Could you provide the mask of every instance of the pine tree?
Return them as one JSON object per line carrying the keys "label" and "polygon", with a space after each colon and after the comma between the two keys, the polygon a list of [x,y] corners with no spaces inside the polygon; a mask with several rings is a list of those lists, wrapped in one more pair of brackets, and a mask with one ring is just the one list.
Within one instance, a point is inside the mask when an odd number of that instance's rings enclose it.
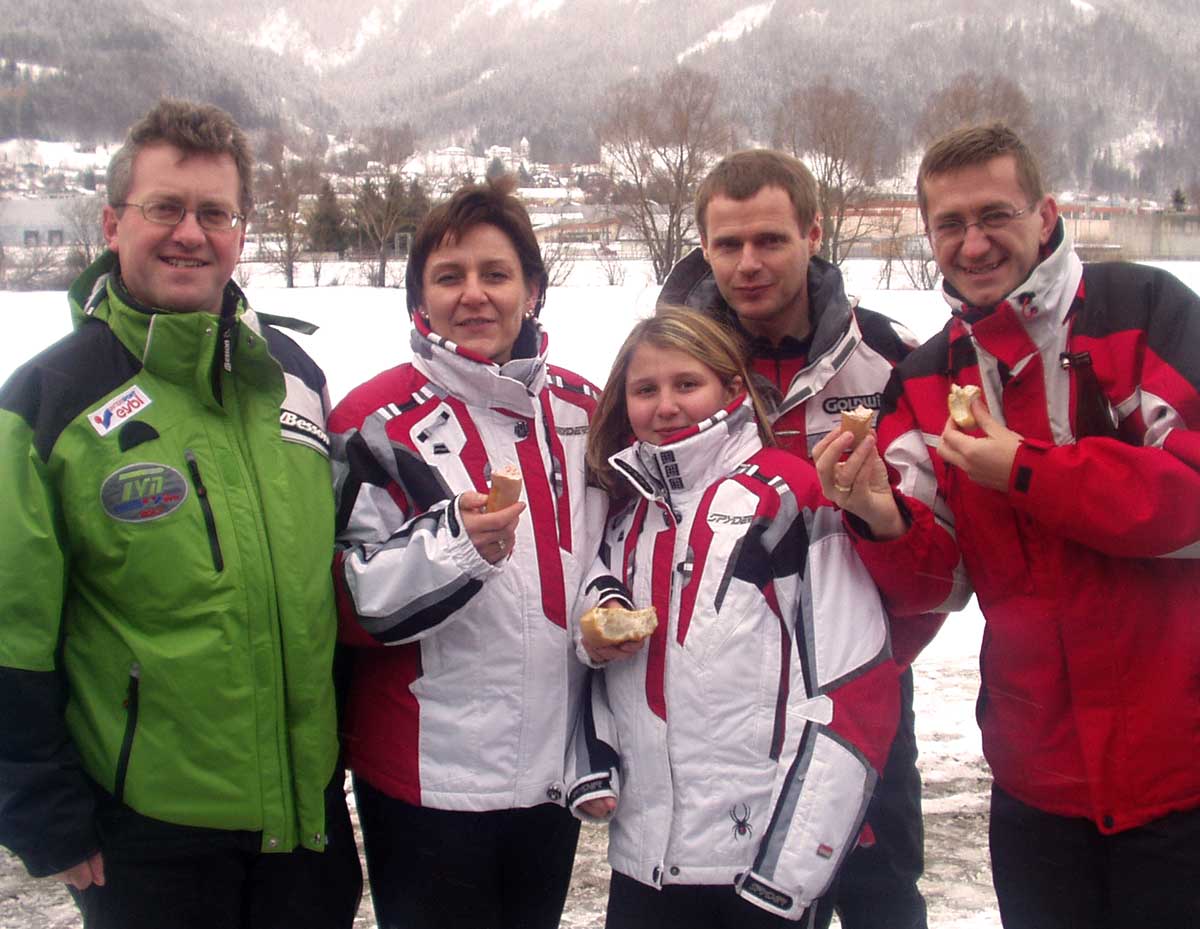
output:
{"label": "pine tree", "polygon": [[311,248],[314,252],[342,252],[346,246],[345,215],[329,180],[324,178],[308,224]]}

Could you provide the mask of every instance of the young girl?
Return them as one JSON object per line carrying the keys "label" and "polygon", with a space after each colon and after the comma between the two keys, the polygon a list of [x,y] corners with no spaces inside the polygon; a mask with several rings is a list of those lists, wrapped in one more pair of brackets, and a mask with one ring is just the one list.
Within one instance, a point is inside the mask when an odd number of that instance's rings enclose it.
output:
{"label": "young girl", "polygon": [[669,308],[635,326],[618,355],[591,426],[588,467],[613,500],[601,550],[588,587],[592,603],[656,608],[660,624],[642,647],[609,647],[588,652],[589,662],[605,670],[592,675],[591,700],[573,743],[571,807],[584,820],[611,819],[608,929],[792,926],[807,915],[853,844],[897,723],[896,683],[883,607],[810,463],[774,447],[734,335],[718,323],[683,308]]}

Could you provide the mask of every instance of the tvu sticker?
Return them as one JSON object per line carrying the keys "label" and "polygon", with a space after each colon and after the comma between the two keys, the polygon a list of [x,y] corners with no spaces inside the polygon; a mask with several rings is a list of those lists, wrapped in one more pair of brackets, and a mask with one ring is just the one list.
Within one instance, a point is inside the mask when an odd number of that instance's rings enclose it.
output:
{"label": "tvu sticker", "polygon": [[109,475],[104,481],[101,490],[101,503],[106,513],[115,519],[125,522],[144,522],[161,518],[179,507],[187,497],[188,485],[182,473],[174,468],[159,463],[138,463],[125,466]]}

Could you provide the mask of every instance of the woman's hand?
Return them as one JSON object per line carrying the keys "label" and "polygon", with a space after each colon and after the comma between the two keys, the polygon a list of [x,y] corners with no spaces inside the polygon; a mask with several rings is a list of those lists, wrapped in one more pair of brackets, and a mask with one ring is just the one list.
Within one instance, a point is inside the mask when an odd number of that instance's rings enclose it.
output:
{"label": "woman's hand", "polygon": [[616,800],[612,797],[601,797],[580,802],[578,806],[585,814],[595,819],[608,819],[616,809]]}
{"label": "woman's hand", "polygon": [[466,532],[482,558],[491,564],[495,564],[511,556],[515,541],[515,534],[520,515],[527,505],[521,501],[503,509],[490,513],[483,511],[487,501],[487,494],[467,490],[459,497],[459,508]]}
{"label": "woman's hand", "polygon": [[813,448],[813,460],[824,493],[829,500],[866,522],[877,541],[896,539],[907,531],[907,524],[898,507],[888,480],[886,466],[878,453],[874,429],[843,461],[843,456],[853,443],[853,436],[838,426]]}

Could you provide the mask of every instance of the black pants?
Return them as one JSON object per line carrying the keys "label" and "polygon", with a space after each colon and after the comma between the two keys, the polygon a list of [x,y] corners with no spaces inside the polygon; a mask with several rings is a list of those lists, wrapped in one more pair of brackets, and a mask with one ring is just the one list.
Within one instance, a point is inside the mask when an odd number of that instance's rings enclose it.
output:
{"label": "black pants", "polygon": [[554,804],[488,812],[449,811],[418,807],[387,796],[362,779],[355,778],[355,791],[373,901],[379,929],[557,929],[566,897],[579,833],[579,821],[563,808]]}
{"label": "black pants", "polygon": [[993,786],[989,830],[993,877],[1003,925],[1008,929],[1174,929],[1200,926],[1200,809],[1170,814],[1137,828],[1106,836],[1088,819],[1057,816],[1028,806]]}
{"label": "black pants", "polygon": [[80,892],[72,890],[87,929],[351,929],[361,896],[362,878],[353,831],[345,803],[344,778],[340,769],[326,791],[328,847],[321,853],[301,848],[285,853],[262,853],[260,833],[210,829],[177,825],[144,817],[105,794],[98,798],[97,821],[107,883]]}
{"label": "black pants", "polygon": [[610,884],[605,929],[804,929],[810,925],[811,911],[796,922],[766,911],[738,896],[731,885],[666,885],[660,889],[645,885],[614,870]]}
{"label": "black pants", "polygon": [[896,736],[867,811],[866,820],[874,833],[875,845],[853,848],[827,893],[817,902],[816,927],[828,929],[835,908],[843,929],[926,929],[926,904],[917,886],[924,867],[924,836],[921,803],[921,780],[916,764],[918,752],[914,726],[913,693],[913,674],[910,667],[900,677],[900,718]]}

